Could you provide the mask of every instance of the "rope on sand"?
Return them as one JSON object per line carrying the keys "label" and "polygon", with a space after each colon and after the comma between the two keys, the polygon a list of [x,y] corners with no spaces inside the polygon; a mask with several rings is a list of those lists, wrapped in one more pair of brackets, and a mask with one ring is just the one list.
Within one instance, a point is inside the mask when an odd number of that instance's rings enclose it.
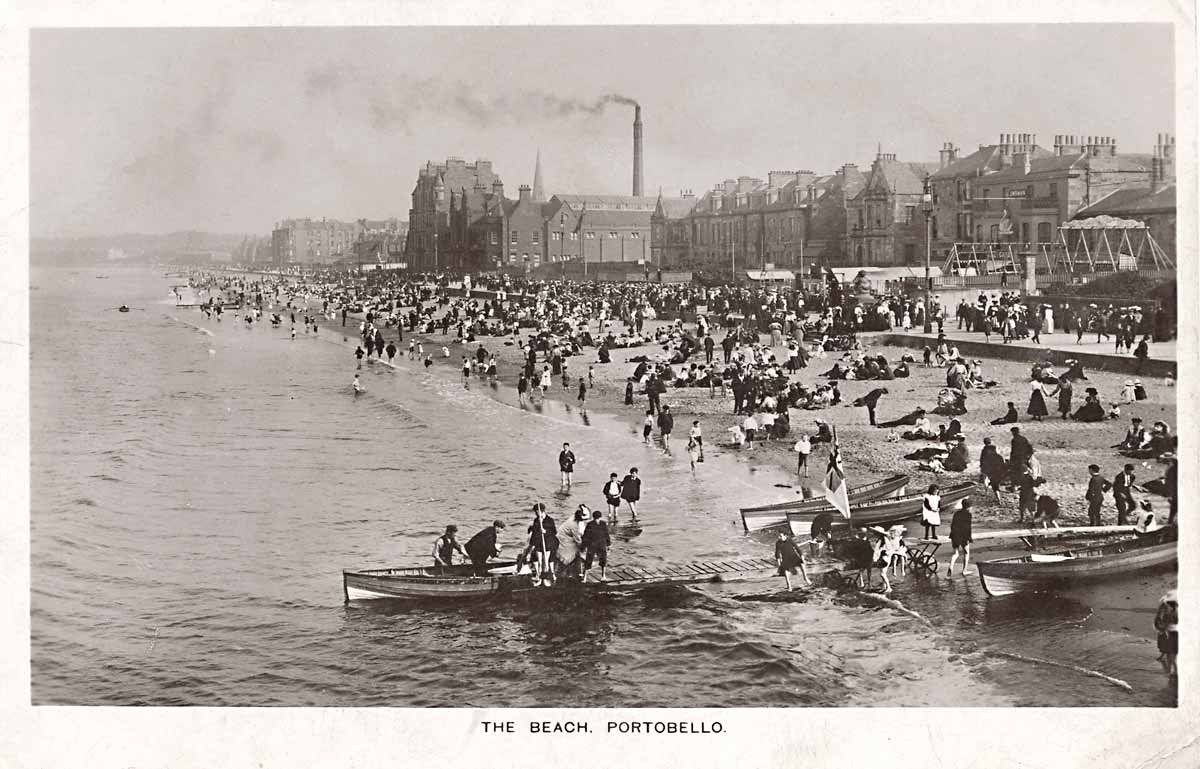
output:
{"label": "rope on sand", "polygon": [[987,650],[986,654],[998,656],[1031,663],[1052,666],[1071,670],[1086,675],[1102,679],[1129,692],[1133,691],[1132,686],[1127,682],[1100,672],[1072,664],[1025,656],[1009,652],[994,650]]}

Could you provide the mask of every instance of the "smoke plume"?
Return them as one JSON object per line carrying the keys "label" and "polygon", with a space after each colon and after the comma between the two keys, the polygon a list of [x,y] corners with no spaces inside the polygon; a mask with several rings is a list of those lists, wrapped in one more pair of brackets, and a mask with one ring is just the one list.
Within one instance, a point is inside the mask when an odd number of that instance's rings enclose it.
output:
{"label": "smoke plume", "polygon": [[466,120],[478,126],[504,122],[516,123],[531,120],[550,120],[600,116],[612,105],[638,106],[636,99],[614,92],[594,99],[582,99],[535,89],[526,89],[504,95],[492,95],[462,81],[449,81],[434,77],[411,82],[381,81],[366,72],[352,72],[353,65],[338,64],[311,70],[304,77],[304,94],[308,103],[315,107],[322,103],[338,105],[343,109],[365,104],[366,116],[373,128],[380,132],[427,127],[431,120],[454,118]]}

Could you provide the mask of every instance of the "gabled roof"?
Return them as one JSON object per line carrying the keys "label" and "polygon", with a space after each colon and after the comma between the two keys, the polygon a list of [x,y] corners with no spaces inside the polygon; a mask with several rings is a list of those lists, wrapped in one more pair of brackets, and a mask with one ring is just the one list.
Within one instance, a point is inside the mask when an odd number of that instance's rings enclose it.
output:
{"label": "gabled roof", "polygon": [[668,219],[681,219],[686,217],[691,211],[697,202],[694,197],[664,197],[660,196],[656,202],[655,215],[661,216]]}
{"label": "gabled roof", "polygon": [[1090,206],[1077,212],[1074,218],[1081,219],[1103,215],[1116,216],[1120,217],[1176,212],[1176,185],[1172,183],[1154,192],[1148,187],[1118,189]]}
{"label": "gabled roof", "polygon": [[877,159],[873,164],[865,184],[855,197],[861,196],[870,192],[890,192],[896,194],[921,194],[924,190],[924,179],[930,169],[930,164],[900,161],[888,159]]}

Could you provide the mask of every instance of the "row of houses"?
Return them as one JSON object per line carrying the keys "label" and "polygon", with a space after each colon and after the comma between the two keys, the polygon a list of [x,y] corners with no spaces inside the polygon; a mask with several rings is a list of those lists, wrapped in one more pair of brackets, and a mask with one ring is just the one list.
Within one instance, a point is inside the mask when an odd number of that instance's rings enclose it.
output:
{"label": "row of houses", "polygon": [[746,176],[721,181],[699,197],[687,191],[676,197],[543,194],[540,157],[535,163],[534,186],[520,185],[516,199],[506,197],[504,184],[488,160],[429,162],[420,170],[409,215],[412,228],[404,259],[414,269],[484,270],[559,262],[643,262],[667,269],[702,269],[732,264],[749,269],[771,264],[791,269],[813,264],[836,267],[899,267],[923,264],[927,241],[936,260],[943,260],[956,243],[1036,244],[1057,241],[1060,226],[1074,218],[1099,214],[1149,219],[1154,236],[1170,254],[1174,251],[1174,137],[1160,134],[1152,154],[1120,154],[1112,137],[1057,135],[1051,149],[1042,148],[1033,134],[1003,133],[998,140],[962,157],[956,145],[944,143],[937,162],[909,162],[881,150],[865,171],[852,162],[825,176],[807,170],[769,172],[766,179]]}
{"label": "row of houses", "polygon": [[402,257],[409,224],[394,218],[381,220],[360,219],[352,222],[329,219],[298,218],[279,221],[274,227],[268,248],[252,252],[242,262],[270,261],[277,265],[290,264],[333,264],[341,262],[378,263],[394,262]]}
{"label": "row of houses", "polygon": [[1033,248],[1058,241],[1060,227],[1070,220],[1104,214],[1144,221],[1160,245],[1173,257],[1175,242],[1175,139],[1160,133],[1152,155],[1120,154],[1112,137],[1056,136],[1051,151],[1038,145],[1036,135],[1004,133],[996,144],[984,145],[963,158],[953,143],[944,144],[937,163],[907,162],[880,150],[866,173],[849,163],[832,175],[818,176],[806,171],[769,173],[766,180],[745,176],[720,182],[698,200],[663,201],[653,220],[652,250],[656,262],[668,267],[701,268],[728,262],[753,268],[768,263],[792,268],[814,263],[826,266],[895,267],[923,265],[926,243],[939,264],[957,243],[1004,243]]}

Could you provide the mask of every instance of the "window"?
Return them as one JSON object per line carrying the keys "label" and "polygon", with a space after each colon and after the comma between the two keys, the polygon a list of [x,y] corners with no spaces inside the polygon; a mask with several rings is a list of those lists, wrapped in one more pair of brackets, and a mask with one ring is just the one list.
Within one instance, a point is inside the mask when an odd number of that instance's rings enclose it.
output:
{"label": "window", "polygon": [[1051,230],[1051,226],[1049,222],[1042,222],[1037,225],[1037,234],[1038,242],[1043,243],[1048,243],[1052,240]]}
{"label": "window", "polygon": [[985,209],[989,208],[990,202],[990,189],[986,188],[983,191],[983,199],[980,208]]}
{"label": "window", "polygon": [[983,238],[982,231],[982,225],[977,224],[975,230],[975,238],[976,242],[982,242]]}
{"label": "window", "polygon": [[906,216],[905,223],[910,224],[912,223],[915,210],[915,205],[906,205]]}
{"label": "window", "polygon": [[509,251],[509,263],[515,263],[517,259],[517,253],[514,251]]}
{"label": "window", "polygon": [[904,256],[905,264],[914,264],[916,261],[916,246],[912,243],[908,243],[904,245]]}
{"label": "window", "polygon": [[640,239],[640,235],[641,235],[640,231],[633,231],[631,234],[631,238],[634,239]]}
{"label": "window", "polygon": [[540,241],[540,232],[535,229],[532,233],[532,245],[539,245]]}
{"label": "window", "polygon": [[586,238],[589,239],[594,239],[595,237],[595,232],[593,231],[588,231],[586,234]]}
{"label": "window", "polygon": [[551,232],[551,239],[553,242],[557,242],[561,240],[561,232]]}
{"label": "window", "polygon": [[1052,201],[1057,199],[1057,185],[1052,182],[1049,186],[1049,197]]}
{"label": "window", "polygon": [[1026,188],[1026,198],[1031,201],[1034,199],[1034,186],[1029,184]]}
{"label": "window", "polygon": [[989,237],[989,242],[996,242],[998,239],[998,225],[994,224],[990,226]]}
{"label": "window", "polygon": [[609,238],[611,239],[615,239],[618,237],[618,233],[615,231],[610,231],[609,234]]}
{"label": "window", "polygon": [[570,237],[569,239],[573,241],[578,241],[579,237],[579,233],[577,232],[572,232],[570,233]]}
{"label": "window", "polygon": [[1026,243],[1030,242],[1030,227],[1028,222],[1023,222],[1021,225],[1021,241]]}
{"label": "window", "polygon": [[519,240],[519,234],[517,230],[510,230],[510,245],[517,245]]}

